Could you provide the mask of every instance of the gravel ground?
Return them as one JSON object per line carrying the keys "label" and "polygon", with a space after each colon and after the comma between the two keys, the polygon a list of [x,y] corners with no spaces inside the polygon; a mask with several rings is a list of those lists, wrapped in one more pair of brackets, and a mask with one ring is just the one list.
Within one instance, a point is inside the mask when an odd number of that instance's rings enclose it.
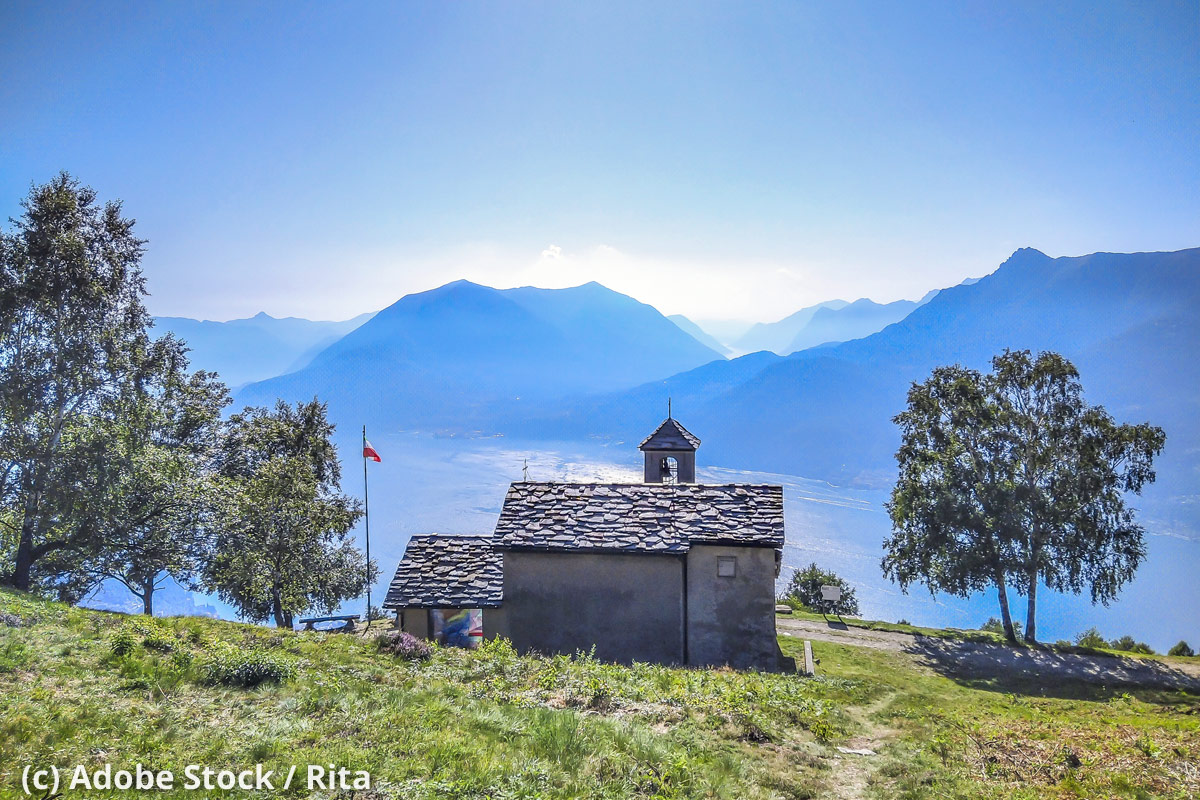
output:
{"label": "gravel ground", "polygon": [[779,634],[817,641],[827,641],[911,654],[919,661],[934,670],[962,677],[1017,676],[1024,674],[1030,677],[1044,678],[1049,675],[1100,684],[1148,686],[1200,691],[1200,664],[1134,658],[1058,653],[1040,649],[1014,647],[853,627],[836,622],[829,623],[789,618],[782,615],[776,618]]}

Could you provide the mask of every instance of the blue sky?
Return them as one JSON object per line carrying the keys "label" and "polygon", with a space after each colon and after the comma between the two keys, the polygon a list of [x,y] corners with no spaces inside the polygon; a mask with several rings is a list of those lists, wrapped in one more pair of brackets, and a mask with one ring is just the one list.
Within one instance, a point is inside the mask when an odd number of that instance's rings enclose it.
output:
{"label": "blue sky", "polygon": [[771,319],[831,297],[896,300],[988,272],[1018,247],[1034,246],[1054,256],[1200,246],[1200,3],[1135,4],[849,3],[581,3],[71,4],[5,2],[0,11],[0,214],[11,216],[30,185],[66,168],[107,197],[121,197],[151,245],[145,264],[153,312],[223,319],[257,312],[338,319],[385,305],[401,295],[463,277],[494,285],[571,285],[594,279],[671,312],[703,319]]}

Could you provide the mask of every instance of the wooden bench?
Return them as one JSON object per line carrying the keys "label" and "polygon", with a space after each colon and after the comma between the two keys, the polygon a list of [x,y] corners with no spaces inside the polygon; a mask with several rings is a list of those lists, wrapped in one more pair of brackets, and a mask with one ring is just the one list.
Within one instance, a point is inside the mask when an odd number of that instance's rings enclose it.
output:
{"label": "wooden bench", "polygon": [[326,622],[344,622],[343,626],[335,630],[343,632],[354,632],[356,629],[356,623],[359,618],[356,614],[350,615],[334,616],[302,619],[298,621],[306,626],[302,629],[306,631],[315,631],[314,624]]}

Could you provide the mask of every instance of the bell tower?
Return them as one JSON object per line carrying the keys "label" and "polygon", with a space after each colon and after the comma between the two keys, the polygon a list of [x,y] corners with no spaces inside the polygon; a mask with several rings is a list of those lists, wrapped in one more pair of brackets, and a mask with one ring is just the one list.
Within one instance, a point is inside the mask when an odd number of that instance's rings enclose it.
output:
{"label": "bell tower", "polygon": [[701,442],[669,414],[668,418],[648,437],[639,446],[645,457],[644,482],[671,484],[695,483],[695,454]]}

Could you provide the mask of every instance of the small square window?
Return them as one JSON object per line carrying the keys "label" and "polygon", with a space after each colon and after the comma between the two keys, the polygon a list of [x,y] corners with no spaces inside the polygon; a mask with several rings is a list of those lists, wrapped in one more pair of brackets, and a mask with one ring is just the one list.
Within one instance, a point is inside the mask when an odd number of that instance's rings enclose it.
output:
{"label": "small square window", "polygon": [[737,562],[736,557],[722,557],[718,558],[717,573],[718,577],[727,577],[731,578],[736,576],[736,566]]}

